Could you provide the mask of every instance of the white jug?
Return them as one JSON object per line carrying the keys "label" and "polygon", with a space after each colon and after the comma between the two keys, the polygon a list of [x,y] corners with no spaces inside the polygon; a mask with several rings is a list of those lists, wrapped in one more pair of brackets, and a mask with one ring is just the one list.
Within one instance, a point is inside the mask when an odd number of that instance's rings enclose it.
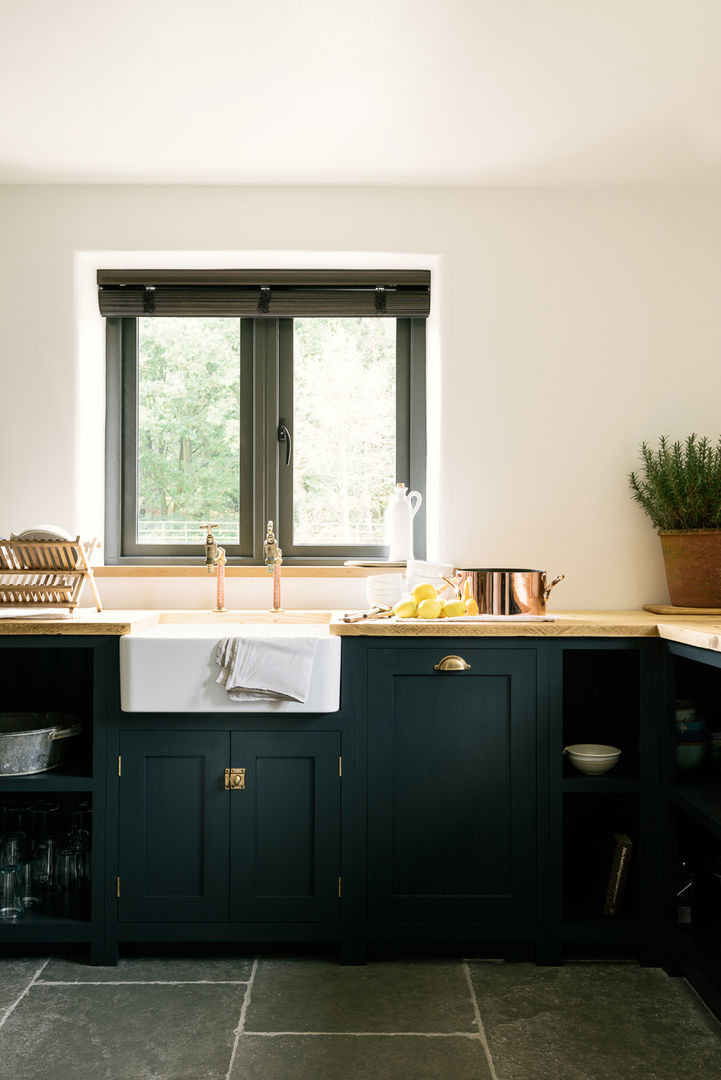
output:
{"label": "white jug", "polygon": [[387,504],[384,517],[386,542],[389,548],[388,558],[390,562],[406,562],[413,559],[413,519],[422,502],[422,497],[418,491],[408,492],[404,484],[398,483]]}

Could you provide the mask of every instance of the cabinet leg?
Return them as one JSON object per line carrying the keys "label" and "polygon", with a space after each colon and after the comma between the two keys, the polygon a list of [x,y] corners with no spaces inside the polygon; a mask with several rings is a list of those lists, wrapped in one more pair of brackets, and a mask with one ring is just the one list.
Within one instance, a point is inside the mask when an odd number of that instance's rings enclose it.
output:
{"label": "cabinet leg", "polygon": [[365,965],[367,961],[366,941],[351,935],[341,937],[340,944],[339,957],[341,965],[348,966],[356,966]]}
{"label": "cabinet leg", "polygon": [[564,963],[564,958],[563,949],[559,941],[551,940],[544,940],[537,942],[535,952],[535,962],[537,966],[562,966]]}
{"label": "cabinet leg", "polygon": [[90,962],[91,966],[117,966],[119,959],[119,948],[117,942],[103,942],[101,945],[91,944],[90,953]]}

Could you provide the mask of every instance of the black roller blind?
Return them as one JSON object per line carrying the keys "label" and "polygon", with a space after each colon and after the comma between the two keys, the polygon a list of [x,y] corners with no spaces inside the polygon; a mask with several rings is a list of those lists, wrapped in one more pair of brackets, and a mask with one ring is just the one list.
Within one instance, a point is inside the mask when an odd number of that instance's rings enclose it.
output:
{"label": "black roller blind", "polygon": [[231,316],[271,317],[334,316],[427,317],[430,310],[430,271],[422,270],[321,270],[108,270],[97,271],[100,314],[106,317],[174,316]]}

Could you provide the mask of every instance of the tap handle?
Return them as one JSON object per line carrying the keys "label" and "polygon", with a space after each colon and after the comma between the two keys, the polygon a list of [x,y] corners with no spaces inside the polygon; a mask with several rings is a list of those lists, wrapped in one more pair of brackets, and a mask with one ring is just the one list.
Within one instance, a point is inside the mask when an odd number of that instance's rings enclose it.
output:
{"label": "tap handle", "polygon": [[264,543],[264,551],[265,561],[267,565],[276,562],[280,562],[282,558],[282,552],[279,547],[273,531],[273,521],[269,520],[267,526],[267,531]]}

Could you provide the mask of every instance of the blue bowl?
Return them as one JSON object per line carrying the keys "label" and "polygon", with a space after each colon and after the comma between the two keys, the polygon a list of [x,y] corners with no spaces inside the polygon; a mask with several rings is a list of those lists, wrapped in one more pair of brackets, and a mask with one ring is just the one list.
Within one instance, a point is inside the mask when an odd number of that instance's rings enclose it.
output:
{"label": "blue bowl", "polygon": [[706,728],[706,724],[704,719],[697,719],[681,723],[676,722],[676,742],[699,742],[705,738]]}

